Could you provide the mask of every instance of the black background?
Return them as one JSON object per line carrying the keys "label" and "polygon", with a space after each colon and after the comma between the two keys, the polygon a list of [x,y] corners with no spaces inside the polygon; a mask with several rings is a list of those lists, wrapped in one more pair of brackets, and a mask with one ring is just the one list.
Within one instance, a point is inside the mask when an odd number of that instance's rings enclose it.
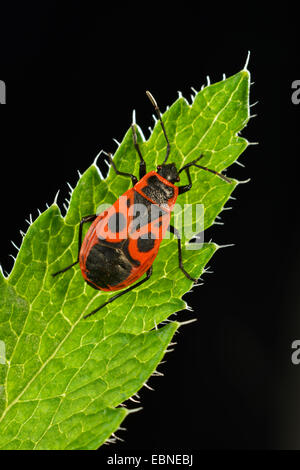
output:
{"label": "black background", "polygon": [[[112,137],[120,141],[131,122],[132,109],[137,111],[137,121],[148,139],[148,126],[153,126],[152,111],[144,91],[149,88],[163,109],[177,98],[178,89],[189,99],[191,85],[199,91],[208,74],[212,83],[221,80],[224,72],[228,77],[242,69],[250,49],[251,103],[260,102],[250,110],[256,115],[242,132],[242,136],[260,145],[249,146],[240,159],[245,168],[233,164],[227,174],[241,180],[251,177],[251,182],[238,187],[230,204],[234,209],[222,213],[223,226],[215,225],[207,231],[206,240],[211,238],[220,244],[235,243],[234,247],[220,250],[209,264],[214,273],[203,275],[204,285],[184,296],[195,312],[180,312],[179,317],[182,321],[197,317],[198,321],[181,329],[174,352],[167,355],[167,362],[158,367],[166,376],[151,378],[149,382],[156,392],[145,389],[140,391],[142,411],[129,416],[123,424],[128,430],[116,433],[125,440],[109,448],[109,452],[156,450],[198,451],[206,449],[261,449],[300,448],[300,433],[298,403],[300,366],[291,365],[291,342],[300,337],[298,288],[299,270],[299,227],[297,207],[298,154],[297,131],[300,109],[291,102],[291,82],[299,78],[299,59],[291,18],[281,18],[281,26],[255,11],[253,18],[241,10],[225,17],[221,11],[176,5],[167,10],[132,7],[83,8],[76,2],[63,10],[54,2],[19,4],[17,10],[5,12],[0,45],[0,78],[7,84],[7,105],[0,110],[1,135],[0,144],[1,166],[1,234],[0,259],[4,270],[10,272],[16,251],[9,240],[21,245],[19,230],[26,231],[29,214],[35,219],[60,189],[58,201],[61,206],[68,194],[67,180],[74,188],[78,178],[77,171],[84,172],[101,148],[113,152],[117,149]],[[284,25],[289,27],[289,37],[282,33]],[[139,406],[129,402],[131,408]]]}

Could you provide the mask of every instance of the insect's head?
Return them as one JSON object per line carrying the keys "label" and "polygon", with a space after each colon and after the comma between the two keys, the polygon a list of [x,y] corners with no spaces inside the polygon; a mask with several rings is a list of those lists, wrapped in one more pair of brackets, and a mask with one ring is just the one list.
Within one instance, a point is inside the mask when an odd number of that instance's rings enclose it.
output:
{"label": "insect's head", "polygon": [[163,164],[158,166],[157,169],[157,173],[165,179],[173,184],[176,182],[180,181],[180,178],[175,164],[173,163],[169,163],[171,164]]}

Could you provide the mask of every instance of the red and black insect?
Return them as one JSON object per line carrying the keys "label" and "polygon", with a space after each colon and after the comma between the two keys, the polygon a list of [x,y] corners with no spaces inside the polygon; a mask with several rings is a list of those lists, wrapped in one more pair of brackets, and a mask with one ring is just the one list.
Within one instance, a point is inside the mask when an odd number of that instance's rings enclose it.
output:
{"label": "red and black insect", "polygon": [[[196,282],[186,271],[183,266],[180,235],[178,230],[170,224],[171,214],[178,196],[190,190],[192,186],[192,182],[189,169],[194,166],[213,173],[230,183],[231,181],[220,173],[197,164],[203,155],[183,166],[178,171],[174,163],[167,164],[170,151],[170,145],[158,105],[148,90],[147,95],[154,107],[157,116],[160,122],[167,145],[165,158],[162,164],[157,167],[157,171],[146,172],[146,165],[137,142],[136,128],[132,124],[133,140],[134,146],[140,159],[139,174],[139,181],[135,175],[119,171],[114,164],[111,153],[106,154],[116,174],[131,178],[133,187],[125,192],[110,208],[98,215],[94,214],[82,218],[79,228],[78,258],[75,262],[52,275],[55,276],[68,270],[79,262],[83,277],[90,286],[98,290],[109,291],[125,290],[113,296],[106,302],[88,314],[84,318],[89,317],[119,297],[138,287],[148,280],[152,274],[152,265],[158,253],[161,242],[167,230],[177,237],[179,267],[187,278]],[[180,174],[184,170],[188,179],[188,185],[175,186],[175,183],[180,181]],[[88,222],[92,223],[82,243],[82,232],[83,224]],[[146,278],[139,280],[145,272]]]}

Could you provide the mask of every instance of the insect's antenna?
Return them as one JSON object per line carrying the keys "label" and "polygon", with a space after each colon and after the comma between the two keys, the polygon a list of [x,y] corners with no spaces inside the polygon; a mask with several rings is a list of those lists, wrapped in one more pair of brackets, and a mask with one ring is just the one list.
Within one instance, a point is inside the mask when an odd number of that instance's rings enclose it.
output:
{"label": "insect's antenna", "polygon": [[197,159],[183,166],[178,172],[178,174],[184,170],[185,170],[192,166],[196,166],[196,167],[212,173],[218,176],[226,182],[228,183],[232,183],[232,181],[224,175],[216,171],[200,165],[196,164],[196,162],[200,160],[204,155],[200,155]]}
{"label": "insect's antenna", "polygon": [[146,91],[146,93],[149,99],[154,107],[156,114],[161,124],[162,129],[166,140],[167,142],[167,149],[165,158],[163,162],[163,164],[165,164],[168,158],[170,151],[170,145],[162,119],[160,110],[156,101],[152,95],[149,91]]}

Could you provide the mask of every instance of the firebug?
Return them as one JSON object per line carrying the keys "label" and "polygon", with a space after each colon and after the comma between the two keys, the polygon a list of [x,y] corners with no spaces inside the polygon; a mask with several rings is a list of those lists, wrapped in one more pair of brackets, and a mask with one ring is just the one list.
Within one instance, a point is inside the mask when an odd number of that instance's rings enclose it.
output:
{"label": "firebug", "polygon": [[[84,280],[93,288],[104,291],[122,291],[112,296],[109,300],[98,307],[83,318],[87,318],[118,298],[145,283],[152,276],[152,265],[158,253],[162,240],[167,230],[177,237],[179,268],[188,279],[197,282],[188,273],[183,266],[180,233],[170,222],[171,214],[178,196],[192,189],[192,182],[189,169],[194,166],[214,173],[230,184],[230,179],[214,170],[202,166],[197,163],[203,155],[188,163],[178,170],[174,163],[167,163],[170,152],[170,144],[157,102],[149,91],[145,91],[153,106],[161,125],[166,142],[166,153],[163,163],[157,166],[157,171],[146,172],[146,164],[138,144],[135,127],[132,123],[133,143],[140,160],[139,171],[139,179],[133,174],[122,172],[117,169],[110,153],[106,154],[116,174],[130,178],[132,182],[133,187],[125,192],[110,208],[98,215],[94,214],[83,217],[79,226],[78,251],[77,261],[52,275],[54,276],[63,273],[79,263]],[[185,170],[188,180],[187,185],[174,186],[180,179],[180,174]],[[88,222],[92,223],[82,242],[82,233],[83,225]],[[143,274],[147,275],[140,280]],[[142,209],[137,211],[137,207]]]}

